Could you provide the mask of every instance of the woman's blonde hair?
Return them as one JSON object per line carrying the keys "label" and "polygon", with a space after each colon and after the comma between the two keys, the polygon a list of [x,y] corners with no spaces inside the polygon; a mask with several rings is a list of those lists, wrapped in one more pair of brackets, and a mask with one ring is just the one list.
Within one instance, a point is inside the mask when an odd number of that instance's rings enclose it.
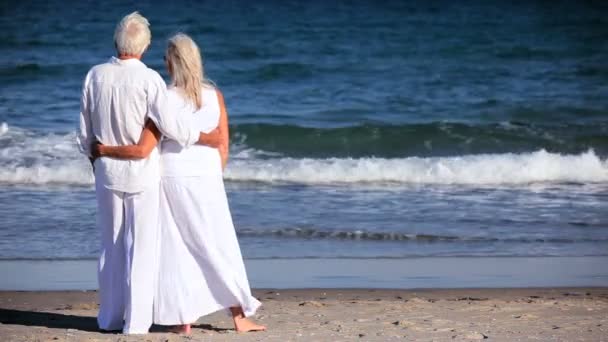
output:
{"label": "woman's blonde hair", "polygon": [[173,85],[181,90],[184,96],[192,102],[198,110],[202,105],[202,89],[203,85],[211,86],[211,83],[205,79],[200,51],[196,43],[187,35],[183,33],[178,33],[169,39],[165,57],[172,79]]}

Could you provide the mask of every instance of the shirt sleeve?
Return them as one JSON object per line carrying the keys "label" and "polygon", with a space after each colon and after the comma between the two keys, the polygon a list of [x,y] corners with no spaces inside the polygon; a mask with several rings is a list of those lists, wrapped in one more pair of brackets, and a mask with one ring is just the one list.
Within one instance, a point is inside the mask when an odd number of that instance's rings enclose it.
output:
{"label": "shirt sleeve", "polygon": [[90,148],[91,144],[95,138],[92,128],[90,112],[89,95],[89,74],[87,74],[83,83],[80,105],[80,115],[79,117],[80,121],[79,130],[76,138],[78,147],[80,152],[91,158],[91,153]]}
{"label": "shirt sleeve", "polygon": [[174,140],[183,146],[189,146],[195,144],[199,139],[200,131],[190,122],[191,113],[186,113],[187,107],[177,101],[168,92],[165,84],[160,75],[156,74],[154,80],[150,82],[148,89],[148,118],[152,120],[163,135],[170,139]]}

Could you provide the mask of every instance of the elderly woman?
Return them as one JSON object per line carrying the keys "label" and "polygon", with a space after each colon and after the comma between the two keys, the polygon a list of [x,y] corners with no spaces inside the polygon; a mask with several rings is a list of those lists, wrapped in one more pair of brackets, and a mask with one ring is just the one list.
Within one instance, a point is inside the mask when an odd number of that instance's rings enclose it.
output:
{"label": "elderly woman", "polygon": [[[161,143],[161,165],[162,171],[160,209],[160,261],[158,290],[155,302],[155,324],[174,325],[177,332],[190,333],[190,325],[201,316],[223,309],[230,309],[236,330],[240,332],[265,330],[264,326],[258,325],[246,318],[255,313],[261,303],[252,296],[229,208],[222,176],[228,157],[228,120],[222,94],[205,79],[199,49],[193,40],[185,34],[178,34],[170,39],[165,57],[166,66],[172,79],[172,86],[168,93],[169,106],[177,113],[189,113],[192,127],[203,132],[210,132],[219,126],[220,138],[220,149],[199,145],[184,147],[173,139],[163,139]],[[160,134],[150,122],[142,133],[139,144],[130,146],[96,146],[101,157],[132,159],[145,158],[156,145]]]}

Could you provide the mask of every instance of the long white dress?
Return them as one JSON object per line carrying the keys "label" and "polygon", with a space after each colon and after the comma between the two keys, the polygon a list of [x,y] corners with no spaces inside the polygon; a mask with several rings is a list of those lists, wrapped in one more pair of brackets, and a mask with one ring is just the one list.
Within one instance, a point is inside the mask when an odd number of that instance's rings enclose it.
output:
{"label": "long white dress", "polygon": [[[154,305],[154,320],[155,324],[172,325],[193,323],[200,317],[230,307],[241,306],[246,316],[254,314],[261,304],[251,293],[248,280],[228,204],[222,176],[221,158],[218,149],[197,145],[183,148],[173,140],[162,140],[161,145],[161,165],[162,171],[160,205],[159,273],[157,294]],[[169,90],[169,101],[175,113],[184,113],[183,106],[192,106],[192,124],[197,125],[202,132],[209,132],[218,126],[220,114],[219,103],[215,89],[204,87],[202,96],[203,107],[198,111],[174,89]]]}

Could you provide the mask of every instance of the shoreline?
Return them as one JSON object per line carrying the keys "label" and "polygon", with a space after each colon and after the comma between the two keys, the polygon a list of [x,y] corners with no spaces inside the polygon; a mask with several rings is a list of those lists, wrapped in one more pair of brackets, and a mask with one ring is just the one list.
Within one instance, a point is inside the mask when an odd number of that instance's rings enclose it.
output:
{"label": "shoreline", "polygon": [[[592,287],[608,287],[608,256],[590,257],[438,257],[387,259],[244,259],[252,288],[300,289],[305,288],[375,288],[379,289],[466,288]],[[0,290],[40,291],[49,290],[92,290],[97,289],[96,260],[0,260]]]}
{"label": "shoreline", "polygon": [[223,311],[202,317],[193,328],[193,334],[189,337],[168,333],[164,327],[155,326],[148,335],[128,336],[116,333],[102,333],[97,330],[95,318],[97,311],[96,291],[0,291],[0,336],[3,341],[35,341],[44,340],[67,341],[81,340],[98,341],[184,341],[191,340],[222,341],[226,340],[251,341],[274,341],[297,340],[307,341],[348,340],[358,339],[367,341],[416,340],[480,340],[487,339],[501,341],[528,340],[602,341],[608,336],[608,287],[574,287],[552,288],[438,289],[292,289],[288,290],[256,289],[253,294],[262,301],[263,305],[256,315],[255,320],[268,326],[269,330],[263,333],[236,334],[232,328],[229,318]]}
{"label": "shoreline", "polygon": [[534,340],[600,341],[608,334],[608,257],[433,257],[398,259],[245,259],[253,294],[264,303],[254,319],[270,328],[267,333],[235,334],[229,317],[222,311],[201,318],[193,328],[193,335],[189,337],[168,333],[165,327],[154,326],[150,334],[137,336],[98,332],[95,317],[98,309],[96,287],[96,260],[0,260],[0,304],[0,341],[72,341],[77,340],[100,341],[156,341],[171,342],[195,340],[216,341],[234,340],[243,341],[341,341],[358,339],[368,341],[418,340],[459,341],[490,339],[499,341]]}

